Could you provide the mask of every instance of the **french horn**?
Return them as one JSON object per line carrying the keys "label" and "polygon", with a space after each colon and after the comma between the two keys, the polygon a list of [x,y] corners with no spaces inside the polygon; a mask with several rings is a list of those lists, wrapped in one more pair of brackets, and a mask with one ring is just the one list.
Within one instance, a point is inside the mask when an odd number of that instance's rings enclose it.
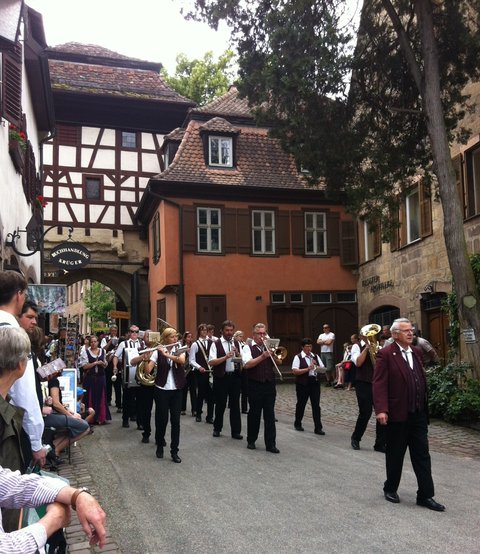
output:
{"label": "french horn", "polygon": [[367,324],[361,328],[359,334],[367,339],[367,345],[372,363],[375,367],[377,351],[381,348],[377,339],[377,335],[381,332],[382,328],[377,324]]}

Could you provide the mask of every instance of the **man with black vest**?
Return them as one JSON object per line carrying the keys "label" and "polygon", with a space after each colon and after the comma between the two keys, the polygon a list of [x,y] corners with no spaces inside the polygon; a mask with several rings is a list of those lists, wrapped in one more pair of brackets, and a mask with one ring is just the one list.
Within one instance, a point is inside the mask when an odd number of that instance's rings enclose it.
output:
{"label": "man with black vest", "polygon": [[[351,359],[356,366],[355,389],[359,411],[359,413],[354,431],[351,437],[351,445],[354,450],[360,450],[360,442],[364,434],[373,411],[373,403],[372,386],[374,366],[371,352],[368,345],[368,337],[360,335],[360,344],[353,344],[351,351]],[[386,428],[377,422],[376,425],[376,439],[374,445],[374,449],[379,452],[385,452],[386,448]]]}
{"label": "man with black vest", "polygon": [[249,410],[247,418],[247,449],[256,449],[255,443],[258,437],[260,426],[262,411],[264,420],[264,439],[267,451],[273,453],[280,453],[276,445],[276,431],[274,410],[276,395],[275,373],[273,361],[264,344],[264,340],[267,335],[266,326],[262,323],[257,323],[253,329],[253,343],[244,347],[243,352],[244,371],[248,371],[248,388]]}
{"label": "man with black vest", "polygon": [[213,424],[214,405],[213,392],[210,383],[210,371],[208,360],[210,348],[212,343],[209,339],[207,333],[207,324],[203,323],[198,326],[198,338],[191,346],[189,354],[189,363],[197,373],[197,384],[198,388],[197,399],[195,408],[196,418],[196,422],[201,422],[202,418],[203,406],[204,400],[207,405],[207,410],[206,423]]}
{"label": "man with black vest", "polygon": [[[129,337],[118,345],[112,360],[113,368],[113,374],[117,376],[118,370],[118,362],[120,361],[124,368],[126,363],[129,363],[125,355],[125,348],[135,348],[139,351],[145,348],[144,342],[138,338],[139,330],[138,326],[134,325],[131,325],[129,331]],[[140,421],[136,405],[136,394],[138,386],[128,386],[128,383],[124,382],[122,414],[122,425],[125,429],[129,427],[129,419],[133,421],[137,420],[137,427],[141,429]]]}
{"label": "man with black vest", "polygon": [[222,336],[211,344],[209,356],[209,365],[213,367],[214,376],[213,381],[213,387],[215,403],[215,414],[213,436],[219,437],[223,427],[223,423],[224,413],[228,402],[230,410],[230,419],[231,435],[233,439],[242,440],[241,429],[240,399],[241,385],[241,372],[235,366],[234,358],[238,359],[241,355],[241,351],[239,343],[233,337],[235,325],[232,321],[228,320],[223,322],[221,329]]}

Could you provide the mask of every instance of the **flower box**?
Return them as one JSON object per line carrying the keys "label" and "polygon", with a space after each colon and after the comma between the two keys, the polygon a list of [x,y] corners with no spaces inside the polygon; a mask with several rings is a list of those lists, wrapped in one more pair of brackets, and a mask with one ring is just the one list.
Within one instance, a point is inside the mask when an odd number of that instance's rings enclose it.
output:
{"label": "flower box", "polygon": [[22,146],[18,141],[10,139],[9,142],[9,153],[16,170],[19,174],[23,173],[24,168],[25,164],[25,155]]}

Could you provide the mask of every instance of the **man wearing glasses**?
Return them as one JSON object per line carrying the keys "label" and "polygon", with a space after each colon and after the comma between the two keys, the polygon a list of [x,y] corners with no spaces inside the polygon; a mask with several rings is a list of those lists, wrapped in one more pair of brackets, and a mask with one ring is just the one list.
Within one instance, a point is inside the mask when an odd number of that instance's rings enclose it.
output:
{"label": "man wearing glasses", "polygon": [[[113,374],[120,378],[118,370],[118,362],[120,361],[123,366],[129,361],[125,359],[125,348],[135,348],[138,350],[144,349],[145,347],[144,343],[138,338],[139,330],[138,326],[132,325],[129,329],[128,338],[119,344],[112,359],[113,369]],[[129,384],[124,383],[122,409],[122,427],[126,428],[130,427],[129,420],[135,421],[137,416],[136,411],[136,397],[137,387],[125,386]],[[137,419],[137,426],[140,427]]]}
{"label": "man wearing glasses", "polygon": [[373,380],[373,399],[378,423],[387,428],[386,449],[386,480],[384,484],[384,495],[386,500],[393,503],[399,503],[400,499],[397,492],[401,477],[404,457],[408,446],[413,468],[418,484],[416,504],[432,510],[442,512],[446,507],[434,500],[434,486],[431,471],[431,462],[428,443],[428,422],[427,383],[422,363],[421,354],[416,347],[412,348],[413,336],[413,328],[411,322],[404,317],[394,321],[391,327],[391,331],[394,342],[380,350],[377,354]]}

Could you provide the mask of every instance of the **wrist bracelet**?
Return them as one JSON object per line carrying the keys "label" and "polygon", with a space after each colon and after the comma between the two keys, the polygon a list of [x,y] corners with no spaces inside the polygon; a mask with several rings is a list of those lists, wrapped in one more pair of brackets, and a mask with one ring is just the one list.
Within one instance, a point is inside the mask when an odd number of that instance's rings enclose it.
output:
{"label": "wrist bracelet", "polygon": [[91,494],[90,490],[86,487],[81,487],[74,492],[71,498],[71,505],[72,509],[76,511],[76,503],[78,496],[82,493],[86,493],[91,495]]}

